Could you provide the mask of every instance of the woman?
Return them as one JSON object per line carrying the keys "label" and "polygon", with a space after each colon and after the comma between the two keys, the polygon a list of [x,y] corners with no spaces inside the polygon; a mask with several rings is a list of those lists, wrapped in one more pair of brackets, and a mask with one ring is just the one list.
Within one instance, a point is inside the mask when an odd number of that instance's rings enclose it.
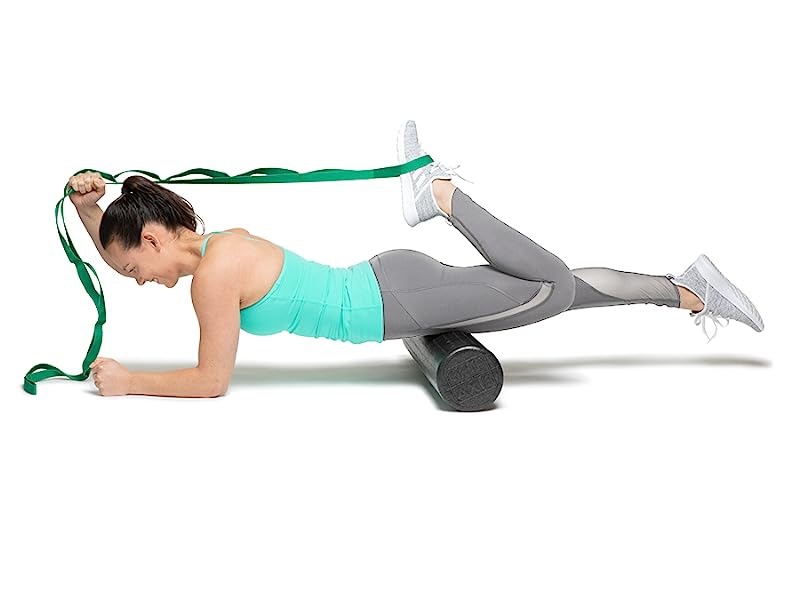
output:
{"label": "woman", "polygon": [[[240,328],[257,336],[286,331],[300,335],[361,343],[437,333],[454,328],[476,333],[514,328],[534,323],[568,310],[591,307],[643,303],[689,309],[699,325],[706,317],[738,320],[761,332],[764,323],[751,301],[702,254],[680,277],[640,274],[604,268],[569,269],[561,259],[490,214],[451,182],[455,171],[435,162],[400,177],[405,220],[411,226],[441,215],[470,241],[490,264],[461,267],[446,265],[421,252],[405,249],[389,250],[345,269],[314,262],[241,228],[201,235],[196,233],[198,217],[187,200],[139,175],[125,180],[121,195],[103,212],[96,203],[104,193],[104,182],[98,173],[86,172],[69,179],[74,192],[70,197],[104,260],[114,269],[140,283],[153,282],[172,288],[180,277],[192,275],[191,296],[200,326],[198,367],[164,372],[131,372],[110,358],[97,358],[91,365],[94,382],[102,395],[138,394],[190,397],[211,397],[225,394],[234,366]],[[414,121],[406,121],[398,137],[398,160],[403,164],[425,154],[419,143]]]}

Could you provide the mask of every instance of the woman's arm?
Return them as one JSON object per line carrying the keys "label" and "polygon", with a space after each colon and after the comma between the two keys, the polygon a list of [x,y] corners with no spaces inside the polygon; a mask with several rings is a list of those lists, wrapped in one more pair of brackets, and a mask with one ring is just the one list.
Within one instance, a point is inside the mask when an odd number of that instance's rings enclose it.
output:
{"label": "woman's arm", "polygon": [[69,197],[76,209],[81,220],[92,239],[100,255],[109,266],[122,275],[128,277],[134,276],[124,271],[113,262],[108,254],[101,244],[99,234],[100,223],[103,215],[103,210],[96,204],[105,192],[105,183],[100,174],[96,172],[87,171],[74,176],[69,179],[69,186],[74,190]]}
{"label": "woman's arm", "polygon": [[212,378],[206,376],[198,367],[161,372],[130,371],[130,383],[126,394],[178,397],[214,397],[224,394],[225,390],[220,388]]}
{"label": "woman's arm", "polygon": [[191,290],[192,300],[200,326],[200,339],[197,367],[161,372],[130,371],[111,358],[99,357],[91,364],[94,380],[102,395],[120,395],[131,394],[182,397],[212,397],[224,395],[227,391],[234,368],[241,324],[240,309],[242,283],[247,270],[233,252],[219,254],[211,253],[207,254],[193,276]]}
{"label": "woman's arm", "polygon": [[208,256],[192,278],[192,299],[200,325],[200,338],[198,367],[162,372],[129,371],[112,359],[98,358],[92,365],[96,384],[103,395],[118,395],[131,394],[182,397],[216,397],[226,393],[234,367],[240,329],[240,273],[244,271],[228,256]]}
{"label": "woman's arm", "polygon": [[226,393],[234,369],[241,325],[240,306],[242,285],[245,269],[234,253],[230,252],[222,255],[207,254],[202,264],[194,274],[191,289],[192,302],[199,322],[200,334],[197,368],[205,379],[211,381],[211,388],[215,395],[222,395]]}
{"label": "woman's arm", "polygon": [[240,294],[242,269],[233,254],[218,256],[208,254],[194,275],[191,288],[192,300],[200,325],[200,337],[197,367],[163,372],[130,372],[129,394],[190,397],[212,397],[224,395],[227,391],[234,367],[240,331]]}

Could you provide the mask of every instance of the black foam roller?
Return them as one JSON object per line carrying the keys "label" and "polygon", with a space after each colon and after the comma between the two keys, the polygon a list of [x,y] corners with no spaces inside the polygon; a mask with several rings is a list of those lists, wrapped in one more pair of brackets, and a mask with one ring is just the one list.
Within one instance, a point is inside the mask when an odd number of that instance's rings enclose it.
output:
{"label": "black foam roller", "polygon": [[501,391],[503,381],[503,373],[501,364],[491,352],[468,332],[459,330],[450,330],[442,333],[404,338],[403,343],[445,404],[458,411],[476,411],[490,409]]}

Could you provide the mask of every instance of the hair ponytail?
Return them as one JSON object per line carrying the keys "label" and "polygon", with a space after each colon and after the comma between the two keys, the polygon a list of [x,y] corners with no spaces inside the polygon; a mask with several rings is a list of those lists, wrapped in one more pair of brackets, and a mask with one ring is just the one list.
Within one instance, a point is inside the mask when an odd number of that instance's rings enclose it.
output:
{"label": "hair ponytail", "polygon": [[134,175],[124,180],[120,197],[111,202],[104,213],[99,228],[99,236],[102,247],[106,249],[111,242],[116,240],[124,250],[139,247],[141,240],[141,231],[145,224],[155,222],[162,225],[172,232],[177,232],[180,226],[196,232],[198,221],[203,224],[203,233],[206,225],[195,212],[191,204],[181,196],[140,175]]}

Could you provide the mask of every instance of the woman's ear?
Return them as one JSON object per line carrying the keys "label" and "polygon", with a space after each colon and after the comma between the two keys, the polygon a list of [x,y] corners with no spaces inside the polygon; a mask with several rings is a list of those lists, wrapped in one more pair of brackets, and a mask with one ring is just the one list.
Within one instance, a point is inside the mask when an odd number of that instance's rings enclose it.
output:
{"label": "woman's ear", "polygon": [[142,230],[142,246],[152,246],[154,250],[160,251],[161,247],[163,246],[161,238],[159,237],[159,233],[148,229]]}

